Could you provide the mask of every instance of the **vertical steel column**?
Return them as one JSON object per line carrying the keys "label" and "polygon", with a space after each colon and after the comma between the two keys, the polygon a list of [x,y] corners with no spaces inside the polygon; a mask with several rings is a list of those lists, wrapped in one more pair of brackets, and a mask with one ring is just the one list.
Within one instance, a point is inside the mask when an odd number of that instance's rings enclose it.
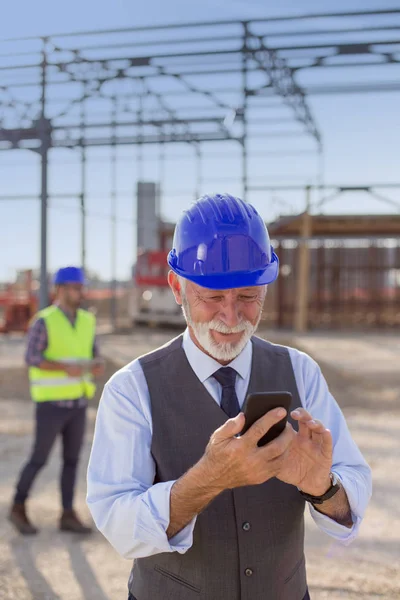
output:
{"label": "vertical steel column", "polygon": [[117,324],[117,238],[117,188],[117,157],[116,134],[117,104],[117,98],[113,96],[112,101],[113,105],[112,110],[112,144],[111,167],[111,253],[111,294],[110,313],[112,330],[116,330]]}
{"label": "vertical steel column", "polygon": [[86,86],[84,83],[84,91],[81,106],[81,190],[80,199],[81,221],[81,266],[86,272],[86,157],[85,134],[85,110],[86,90]]}
{"label": "vertical steel column", "polygon": [[161,222],[161,204],[163,191],[164,187],[165,171],[165,142],[161,142],[159,149],[159,166],[158,181],[156,201],[156,213],[157,217]]}
{"label": "vertical steel column", "polygon": [[318,188],[319,192],[318,197],[318,203],[322,203],[323,199],[325,179],[325,167],[324,152],[322,143],[319,143],[318,148],[317,183]]}
{"label": "vertical steel column", "polygon": [[196,201],[202,194],[203,181],[202,166],[202,159],[201,148],[199,143],[195,143],[196,161],[196,179],[195,198]]}
{"label": "vertical steel column", "polygon": [[242,193],[243,199],[246,203],[248,200],[248,159],[247,138],[248,134],[247,127],[248,90],[248,67],[247,63],[248,57],[248,23],[243,21],[243,30],[244,28],[243,37],[242,60],[242,81],[243,103],[243,116],[242,114],[243,131],[241,143],[242,145]]}
{"label": "vertical steel column", "polygon": [[144,169],[143,162],[144,164],[143,153],[143,130],[142,126],[143,116],[143,103],[144,85],[144,81],[145,80],[141,79],[142,88],[138,98],[139,103],[137,115],[138,125],[138,181],[144,181]]}
{"label": "vertical steel column", "polygon": [[51,143],[49,125],[46,119],[46,91],[47,61],[46,44],[48,39],[43,39],[43,45],[41,70],[42,68],[41,89],[41,114],[38,123],[39,134],[41,143],[40,149],[41,165],[41,226],[40,233],[41,237],[40,248],[40,279],[39,308],[42,309],[48,305],[49,300],[47,274],[47,228],[48,206],[48,153]]}
{"label": "vertical steel column", "polygon": [[143,78],[140,78],[140,84],[141,88],[138,94],[137,123],[138,123],[137,136],[137,167],[136,195],[136,217],[134,225],[136,236],[136,243],[135,258],[137,262],[139,242],[138,237],[138,224],[139,202],[139,182],[143,182],[144,178],[143,155],[143,131],[142,127],[143,115],[143,104],[144,82]]}

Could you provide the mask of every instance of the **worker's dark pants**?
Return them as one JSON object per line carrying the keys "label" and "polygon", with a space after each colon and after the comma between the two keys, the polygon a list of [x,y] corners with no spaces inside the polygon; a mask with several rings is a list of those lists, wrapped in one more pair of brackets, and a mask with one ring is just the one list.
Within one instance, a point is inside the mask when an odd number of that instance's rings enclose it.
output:
{"label": "worker's dark pants", "polygon": [[[309,592],[307,590],[307,592],[303,600],[310,600]],[[134,596],[130,594],[129,593],[128,600],[136,600]]]}
{"label": "worker's dark pants", "polygon": [[17,486],[14,502],[23,503],[28,496],[31,487],[37,474],[45,464],[58,434],[62,434],[63,452],[63,464],[60,483],[63,508],[67,510],[72,508],[77,466],[85,430],[86,407],[78,407],[68,408],[56,406],[52,403],[45,402],[36,404],[36,433],[31,457],[22,470]]}

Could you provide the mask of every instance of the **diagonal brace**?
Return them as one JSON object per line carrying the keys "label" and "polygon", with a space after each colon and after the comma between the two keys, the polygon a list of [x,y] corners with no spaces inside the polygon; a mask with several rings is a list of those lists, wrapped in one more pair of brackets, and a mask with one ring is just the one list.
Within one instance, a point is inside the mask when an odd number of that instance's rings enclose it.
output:
{"label": "diagonal brace", "polygon": [[[281,96],[293,111],[296,119],[305,125],[306,129],[315,139],[320,147],[322,144],[322,139],[316,123],[307,102],[305,93],[294,78],[294,71],[283,57],[279,56],[278,52],[273,49],[266,46],[262,37],[248,33],[246,41],[246,51],[251,57],[267,75],[269,79],[269,85],[274,90],[277,95]],[[253,42],[249,45],[249,41]]]}

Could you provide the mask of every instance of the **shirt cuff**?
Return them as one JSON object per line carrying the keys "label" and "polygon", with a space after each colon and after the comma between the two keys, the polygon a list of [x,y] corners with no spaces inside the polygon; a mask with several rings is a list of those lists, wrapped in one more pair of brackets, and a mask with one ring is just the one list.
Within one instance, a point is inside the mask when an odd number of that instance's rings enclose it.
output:
{"label": "shirt cuff", "polygon": [[354,506],[357,506],[358,499],[358,495],[356,487],[344,479],[340,474],[335,471],[342,484],[347,496],[349,502],[353,524],[351,528],[342,525],[330,517],[318,511],[310,504],[310,513],[314,521],[320,530],[346,545],[350,544],[353,540],[357,537],[362,518],[356,514]]}
{"label": "shirt cuff", "polygon": [[26,366],[31,367],[39,367],[40,364],[44,361],[44,357],[42,356],[38,356],[30,357],[30,356],[25,358],[25,362]]}
{"label": "shirt cuff", "polygon": [[310,504],[310,512],[313,519],[319,529],[338,541],[346,545],[350,544],[357,535],[361,521],[361,518],[357,517],[352,513],[353,526],[350,528],[345,527],[326,515],[319,512]]}
{"label": "shirt cuff", "polygon": [[[143,518],[137,520],[135,527],[140,528],[141,533],[138,537],[148,544],[158,548],[160,552],[176,552],[183,554],[193,545],[193,533],[196,521],[196,517],[185,527],[173,537],[169,541],[166,533],[170,522],[170,497],[171,489],[175,481],[169,481],[156,484],[150,487],[146,492],[142,494],[140,499],[141,507],[138,512]],[[145,515],[153,517],[146,520]]]}

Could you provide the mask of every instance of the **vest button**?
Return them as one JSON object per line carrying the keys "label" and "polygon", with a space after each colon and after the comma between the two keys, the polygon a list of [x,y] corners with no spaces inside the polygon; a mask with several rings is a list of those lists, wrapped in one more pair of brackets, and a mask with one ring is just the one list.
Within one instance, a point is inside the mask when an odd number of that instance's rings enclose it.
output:
{"label": "vest button", "polygon": [[251,526],[249,522],[244,522],[242,526],[242,529],[247,532],[248,531],[251,529]]}
{"label": "vest button", "polygon": [[245,575],[248,577],[251,577],[253,574],[253,570],[249,568],[248,567],[245,571]]}

